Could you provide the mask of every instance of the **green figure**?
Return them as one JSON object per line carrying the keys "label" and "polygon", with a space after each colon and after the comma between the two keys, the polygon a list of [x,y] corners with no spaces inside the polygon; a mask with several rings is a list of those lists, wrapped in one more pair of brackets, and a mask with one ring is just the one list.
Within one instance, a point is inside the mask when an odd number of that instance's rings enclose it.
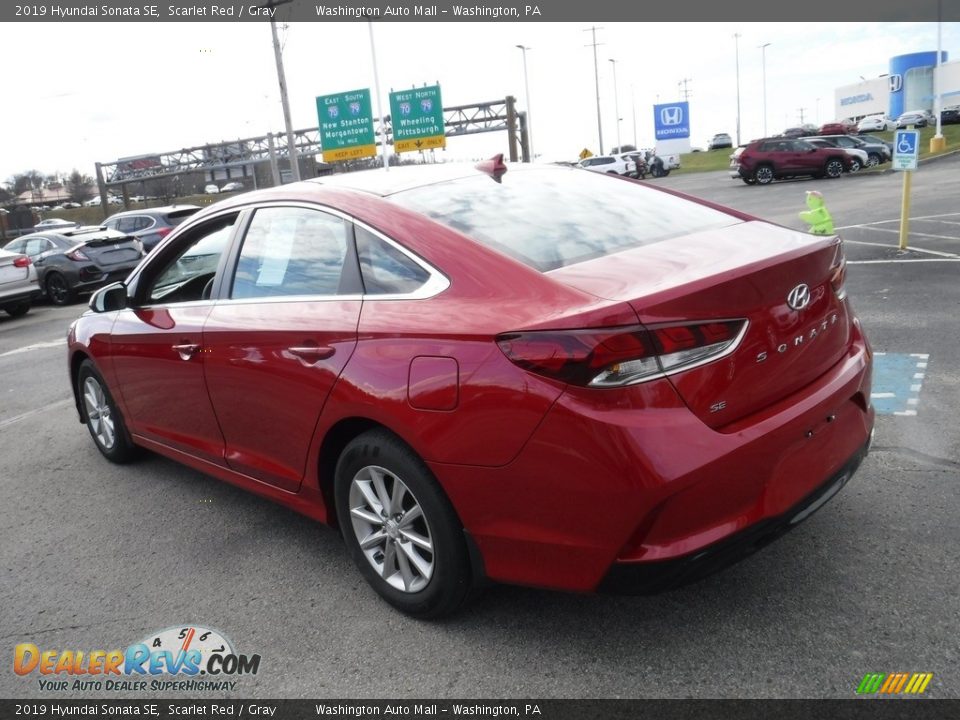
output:
{"label": "green figure", "polygon": [[818,235],[831,235],[835,233],[832,217],[825,206],[822,194],[817,191],[806,191],[806,205],[810,209],[799,213],[799,217],[804,221],[810,225],[810,233]]}

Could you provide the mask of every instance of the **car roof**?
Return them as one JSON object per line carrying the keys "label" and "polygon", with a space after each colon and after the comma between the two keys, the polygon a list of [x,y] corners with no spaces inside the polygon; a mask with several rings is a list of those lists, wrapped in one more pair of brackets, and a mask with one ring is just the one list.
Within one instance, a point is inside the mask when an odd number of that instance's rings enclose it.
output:
{"label": "car roof", "polygon": [[29,239],[35,237],[43,237],[68,240],[74,242],[80,242],[88,240],[109,239],[126,239],[131,236],[118,231],[100,226],[83,226],[71,229],[53,229],[22,236],[18,239]]}

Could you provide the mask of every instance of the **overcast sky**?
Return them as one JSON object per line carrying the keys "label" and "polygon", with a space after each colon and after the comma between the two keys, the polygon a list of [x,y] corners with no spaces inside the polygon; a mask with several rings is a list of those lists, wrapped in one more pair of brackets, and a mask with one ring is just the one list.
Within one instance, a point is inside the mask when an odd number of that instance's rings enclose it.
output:
{"label": "overcast sky", "polygon": [[[4,72],[4,139],[0,156],[0,180],[28,169],[67,173],[75,167],[92,176],[96,162],[282,131],[283,119],[268,23],[201,23],[57,23],[2,25],[0,59]],[[834,88],[888,72],[890,56],[936,49],[936,24],[861,23],[853,24],[658,24],[608,23],[598,32],[601,109],[606,150],[616,143],[612,58],[616,59],[622,143],[634,142],[634,107],[638,145],[653,145],[651,104],[679,99],[678,80],[689,78],[693,145],[703,146],[715,132],[735,133],[736,87],[734,32],[739,32],[742,135],[745,140],[763,133],[761,44],[766,43],[768,124],[771,133],[797,123],[801,106],[808,122],[832,121]],[[522,59],[517,43],[527,45],[535,151],[546,160],[573,159],[583,147],[598,151],[593,55],[585,23],[374,23],[384,105],[388,91],[440,81],[445,106],[494,100],[513,93],[525,107]],[[327,23],[291,23],[282,32],[293,123],[297,129],[317,126],[315,96],[374,86],[367,22]],[[488,156],[507,149],[505,132],[448,140],[447,158]],[[960,59],[960,23],[943,24],[943,46],[952,60]]]}

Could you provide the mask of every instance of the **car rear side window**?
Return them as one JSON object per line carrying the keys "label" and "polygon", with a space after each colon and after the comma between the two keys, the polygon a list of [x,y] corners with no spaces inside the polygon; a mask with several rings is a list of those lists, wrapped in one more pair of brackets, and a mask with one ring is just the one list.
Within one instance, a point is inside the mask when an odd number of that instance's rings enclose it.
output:
{"label": "car rear side window", "polygon": [[367,230],[359,226],[354,229],[365,293],[373,295],[382,294],[406,294],[414,292],[425,284],[430,277],[428,272],[399,250]]}
{"label": "car rear side window", "polygon": [[253,298],[283,296],[326,295],[338,294],[349,244],[350,225],[347,221],[320,211],[301,208],[263,208],[256,211],[243,242],[232,287],[231,298]]}
{"label": "car rear side window", "polygon": [[542,169],[509,171],[497,180],[482,174],[449,182],[424,186],[390,195],[390,200],[429,217],[543,272],[680,236],[740,223],[736,217],[641,184],[575,169]]}

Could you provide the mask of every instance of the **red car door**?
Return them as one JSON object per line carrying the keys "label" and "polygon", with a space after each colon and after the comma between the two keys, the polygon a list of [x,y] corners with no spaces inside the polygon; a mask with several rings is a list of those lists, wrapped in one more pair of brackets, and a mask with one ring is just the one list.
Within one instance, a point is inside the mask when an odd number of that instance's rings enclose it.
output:
{"label": "red car door", "polygon": [[206,387],[204,368],[208,356],[203,350],[203,326],[214,304],[204,297],[204,290],[213,278],[232,231],[236,215],[228,215],[198,226],[165,251],[168,260],[151,264],[157,270],[148,277],[141,277],[133,306],[119,312],[111,336],[111,354],[114,370],[127,412],[129,431],[145,439],[162,444],[219,465],[225,465],[223,456],[224,442]]}
{"label": "red car door", "polygon": [[361,289],[350,221],[313,208],[288,206],[260,208],[253,215],[238,255],[234,277],[219,290],[220,299],[206,320],[203,336],[207,385],[226,442],[226,460],[230,468],[292,492],[298,489],[304,475],[308,450],[326,399],[356,345],[361,303]]}

